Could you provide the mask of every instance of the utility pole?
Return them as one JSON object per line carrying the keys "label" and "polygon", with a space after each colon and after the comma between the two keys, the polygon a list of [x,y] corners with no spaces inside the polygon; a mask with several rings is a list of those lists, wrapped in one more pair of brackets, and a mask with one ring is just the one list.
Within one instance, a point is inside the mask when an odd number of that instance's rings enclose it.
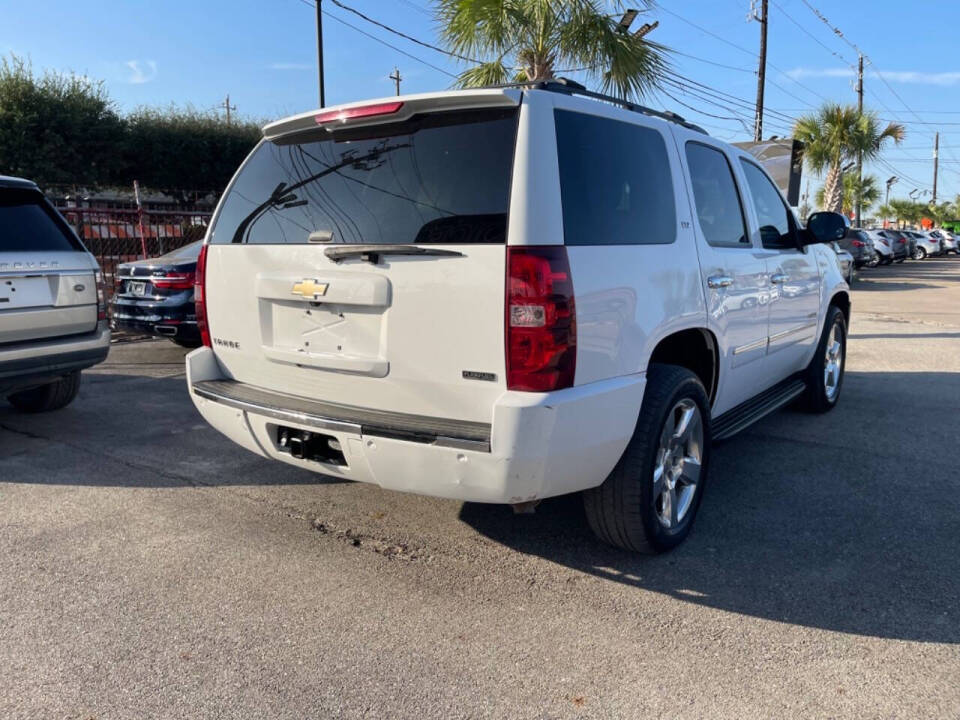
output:
{"label": "utility pole", "polygon": [[768,0],[761,0],[761,14],[759,18],[754,14],[753,18],[759,21],[761,26],[761,37],[759,61],[754,140],[759,143],[762,139],[765,79],[767,48],[768,4]]}
{"label": "utility pole", "polygon": [[322,24],[322,0],[316,0],[316,13],[317,35],[318,57],[318,77],[319,99],[319,105],[321,108],[325,107],[324,70],[323,35]]}
{"label": "utility pole", "polygon": [[399,96],[400,94],[400,84],[403,79],[398,68],[395,66],[393,74],[388,77],[395,82],[396,90],[396,95]]}
{"label": "utility pole", "polygon": [[231,111],[235,111],[237,109],[236,106],[230,106],[230,97],[228,93],[223,104],[226,115],[226,124],[229,126],[231,123]]}
{"label": "utility pole", "polygon": [[[861,227],[861,219],[862,203],[860,191],[862,187],[862,153],[858,153],[857,166],[857,190],[855,206],[855,227]],[[858,114],[862,114],[863,110],[863,95],[864,91],[863,84],[863,55],[859,53],[858,58],[857,92],[858,96]]]}
{"label": "utility pole", "polygon": [[932,196],[932,204],[936,205],[937,197],[938,173],[939,138],[939,132],[936,132],[935,139],[935,143],[933,157],[934,165],[933,191]]}

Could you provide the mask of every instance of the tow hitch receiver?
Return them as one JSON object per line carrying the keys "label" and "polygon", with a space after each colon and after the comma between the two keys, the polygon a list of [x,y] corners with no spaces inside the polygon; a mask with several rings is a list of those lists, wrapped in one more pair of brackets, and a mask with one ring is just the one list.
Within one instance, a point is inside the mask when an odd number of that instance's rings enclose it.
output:
{"label": "tow hitch receiver", "polygon": [[313,461],[336,466],[347,466],[339,440],[331,436],[288,427],[277,426],[277,444],[280,452],[289,452],[293,458]]}

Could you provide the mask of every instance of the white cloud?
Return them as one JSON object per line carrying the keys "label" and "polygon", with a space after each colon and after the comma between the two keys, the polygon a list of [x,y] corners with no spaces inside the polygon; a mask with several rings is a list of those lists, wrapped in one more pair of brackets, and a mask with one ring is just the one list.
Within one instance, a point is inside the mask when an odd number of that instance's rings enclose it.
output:
{"label": "white cloud", "polygon": [[[905,84],[914,84],[944,86],[951,86],[960,84],[960,72],[951,72],[929,73],[914,71],[879,71],[875,72],[885,80]],[[787,76],[796,80],[803,78],[855,78],[855,71],[851,68],[842,68],[820,69],[799,67],[786,72]]]}
{"label": "white cloud", "polygon": [[314,65],[305,63],[276,62],[269,65],[269,69],[285,71],[294,70],[310,70],[314,68]]}
{"label": "white cloud", "polygon": [[129,60],[125,62],[125,66],[130,70],[130,74],[127,78],[127,82],[133,84],[143,84],[152,81],[157,75],[157,63],[152,60],[147,60],[143,61],[137,60]]}

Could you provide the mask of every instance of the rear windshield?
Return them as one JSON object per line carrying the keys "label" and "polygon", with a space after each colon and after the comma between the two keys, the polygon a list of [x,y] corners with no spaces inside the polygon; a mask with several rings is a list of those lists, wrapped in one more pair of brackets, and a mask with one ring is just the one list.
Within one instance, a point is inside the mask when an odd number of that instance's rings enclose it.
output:
{"label": "rear windshield", "polygon": [[517,125],[516,109],[424,114],[402,123],[334,132],[320,130],[292,141],[263,142],[251,155],[224,201],[210,239],[214,243],[246,243],[255,244],[306,243],[311,234],[322,242],[336,244],[444,244],[505,242],[512,164]]}
{"label": "rear windshield", "polygon": [[63,220],[47,202],[38,190],[0,190],[0,252],[39,252],[80,250],[80,246]]}

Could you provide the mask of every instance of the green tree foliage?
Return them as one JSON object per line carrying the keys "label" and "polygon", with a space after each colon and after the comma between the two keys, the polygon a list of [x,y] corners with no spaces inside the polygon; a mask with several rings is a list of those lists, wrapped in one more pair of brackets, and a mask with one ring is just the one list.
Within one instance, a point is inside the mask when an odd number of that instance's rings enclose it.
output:
{"label": "green tree foliage", "polygon": [[36,76],[25,60],[13,56],[0,59],[0,173],[28,177],[46,185],[69,184],[81,179],[92,185],[110,184],[119,180],[122,161],[117,140],[123,136],[124,126],[102,84],[83,77],[49,72]]}
{"label": "green tree foliage", "polygon": [[140,108],[126,118],[125,168],[131,183],[134,177],[145,186],[173,193],[183,189],[222,190],[261,135],[258,126],[248,123],[227,125],[223,120],[213,115],[171,107],[165,110]]}
{"label": "green tree foliage", "polygon": [[[437,18],[442,38],[450,50],[460,55],[483,61],[459,75],[458,84],[462,87],[473,87],[512,81],[550,80],[564,69],[581,68],[586,70],[604,91],[623,97],[641,96],[656,88],[665,65],[666,49],[618,28],[620,17],[626,6],[621,2],[607,2],[603,0],[437,0]],[[653,0],[640,0],[636,5],[651,7]]]}
{"label": "green tree foliage", "polygon": [[79,187],[92,190],[118,186],[128,190],[136,178],[144,187],[176,194],[191,190],[220,192],[261,135],[258,125],[247,122],[228,125],[215,115],[173,108],[163,110],[140,109],[122,118],[101,82],[72,74],[48,72],[38,76],[22,58],[0,58],[0,173],[30,178],[49,190]]}
{"label": "green tree foliage", "polygon": [[795,124],[793,133],[794,137],[804,143],[804,158],[810,170],[816,173],[826,172],[825,195],[822,207],[826,210],[842,212],[844,188],[843,180],[845,173],[853,168],[859,155],[866,161],[878,157],[884,144],[890,140],[899,144],[905,135],[904,127],[893,122],[882,128],[875,113],[858,111],[856,107],[827,103],[814,114],[800,117]]}
{"label": "green tree foliage", "polygon": [[[849,215],[854,209],[859,195],[863,211],[869,210],[880,198],[880,192],[875,176],[864,176],[860,182],[854,173],[846,173],[843,177],[843,189],[842,212]],[[815,200],[820,208],[825,206],[826,186],[817,191]]]}

